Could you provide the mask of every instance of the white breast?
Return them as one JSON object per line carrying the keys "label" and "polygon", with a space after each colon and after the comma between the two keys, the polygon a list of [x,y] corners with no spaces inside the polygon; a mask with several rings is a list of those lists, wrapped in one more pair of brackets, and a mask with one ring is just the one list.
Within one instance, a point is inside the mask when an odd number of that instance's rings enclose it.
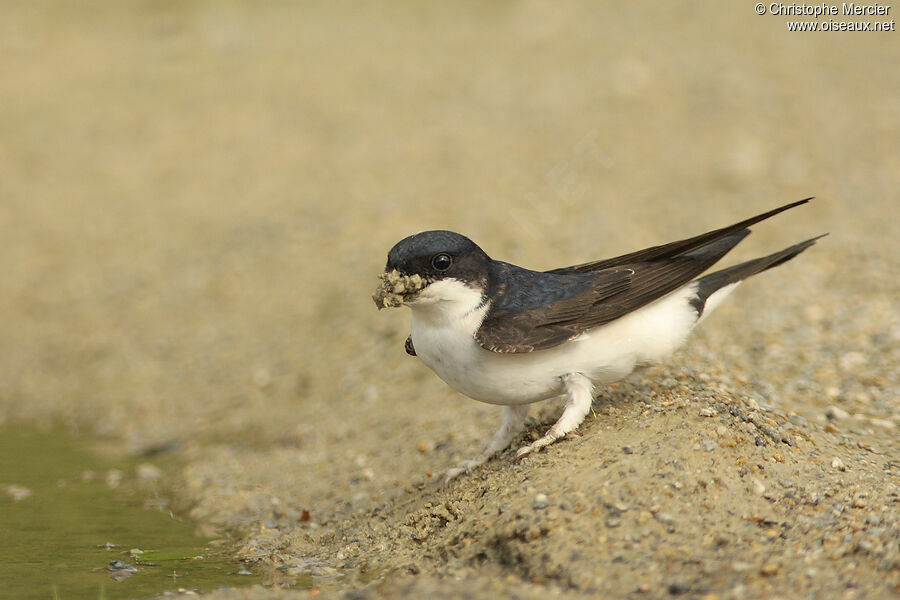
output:
{"label": "white breast", "polygon": [[640,309],[606,325],[589,330],[574,340],[549,349],[519,354],[500,354],[483,349],[473,338],[489,307],[482,304],[481,292],[455,280],[443,280],[429,285],[412,307],[412,339],[418,357],[449,385],[471,398],[488,403],[509,405],[530,403],[559,395],[563,392],[560,377],[575,372],[583,373],[596,385],[611,383],[627,376],[637,367],[662,360],[684,342],[696,321],[696,313],[689,303],[696,291],[696,284],[692,283]]}

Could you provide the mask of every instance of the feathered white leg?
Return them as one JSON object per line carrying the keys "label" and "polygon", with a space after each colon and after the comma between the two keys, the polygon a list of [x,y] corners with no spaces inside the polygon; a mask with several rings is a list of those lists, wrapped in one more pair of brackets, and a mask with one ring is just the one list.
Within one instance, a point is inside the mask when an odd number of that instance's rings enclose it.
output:
{"label": "feathered white leg", "polygon": [[516,461],[552,443],[575,429],[582,423],[590,408],[593,397],[593,386],[589,379],[580,373],[571,373],[561,377],[568,397],[567,403],[561,416],[545,435],[531,444],[518,449],[516,456]]}
{"label": "feathered white leg", "polygon": [[473,459],[462,462],[457,466],[448,470],[445,475],[443,482],[445,486],[453,479],[463,473],[467,473],[472,469],[483,464],[494,455],[508,447],[514,437],[523,430],[526,417],[530,406],[526,405],[502,406],[502,423],[500,427],[494,434],[482,452]]}

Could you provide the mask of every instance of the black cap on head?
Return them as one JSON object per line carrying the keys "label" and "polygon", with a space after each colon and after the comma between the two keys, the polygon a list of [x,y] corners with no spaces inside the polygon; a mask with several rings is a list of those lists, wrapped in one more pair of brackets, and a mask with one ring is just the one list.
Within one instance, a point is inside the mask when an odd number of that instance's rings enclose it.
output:
{"label": "black cap on head", "polygon": [[469,282],[486,278],[491,259],[473,242],[468,238],[452,231],[437,230],[422,232],[408,237],[400,241],[390,250],[385,271],[395,270],[407,275],[417,274],[427,280],[433,281],[445,278],[453,278]]}

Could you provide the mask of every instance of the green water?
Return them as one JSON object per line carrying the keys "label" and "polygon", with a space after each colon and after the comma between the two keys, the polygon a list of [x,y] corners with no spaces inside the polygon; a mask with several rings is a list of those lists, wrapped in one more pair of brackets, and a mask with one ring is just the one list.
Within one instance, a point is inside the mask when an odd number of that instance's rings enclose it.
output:
{"label": "green water", "polygon": [[[182,588],[208,591],[222,586],[235,587],[258,582],[258,577],[237,574],[243,566],[225,558],[204,539],[195,536],[191,524],[174,519],[167,512],[142,508],[146,498],[130,489],[129,476],[136,464],[128,459],[112,462],[89,452],[83,443],[71,436],[6,426],[0,428],[0,579],[3,598],[49,600],[139,598]],[[137,571],[121,581],[115,581],[107,567],[115,559],[136,567]],[[126,473],[122,485],[114,489],[107,483],[107,474],[114,468]],[[144,554],[131,553],[132,548],[143,550]]]}

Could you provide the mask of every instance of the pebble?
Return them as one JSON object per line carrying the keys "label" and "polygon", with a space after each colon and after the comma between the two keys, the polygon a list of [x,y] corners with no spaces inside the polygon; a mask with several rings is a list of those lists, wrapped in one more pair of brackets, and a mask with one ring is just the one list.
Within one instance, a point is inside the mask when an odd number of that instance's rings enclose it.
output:
{"label": "pebble", "polygon": [[778,574],[780,568],[778,564],[769,562],[763,565],[760,569],[760,573],[764,576],[769,577]]}
{"label": "pebble", "polygon": [[543,493],[539,493],[535,495],[533,506],[533,509],[543,509],[548,507],[549,503],[548,496]]}
{"label": "pebble", "polygon": [[852,351],[846,353],[839,358],[839,367],[844,371],[851,371],[867,362],[866,356],[862,353],[858,351]]}
{"label": "pebble", "polygon": [[143,481],[156,481],[162,478],[162,470],[158,467],[149,463],[143,463],[136,468],[136,474],[139,479]]}
{"label": "pebble", "polygon": [[791,424],[800,427],[808,427],[808,420],[800,414],[792,413],[788,418]]}
{"label": "pebble", "polygon": [[626,454],[633,454],[634,451],[632,446],[627,445],[622,447],[622,451]]}
{"label": "pebble", "polygon": [[702,441],[700,445],[701,449],[706,452],[710,452],[718,447],[718,443],[711,439],[707,439]]}
{"label": "pebble", "polygon": [[831,463],[832,468],[835,468],[840,470],[843,471],[846,469],[844,464],[840,458],[836,457],[834,457]]}
{"label": "pebble", "polygon": [[111,571],[120,571],[137,572],[138,569],[132,565],[120,560],[113,560],[108,563],[108,569]]}
{"label": "pebble", "polygon": [[674,525],[675,521],[674,517],[668,513],[660,512],[655,515],[655,519],[659,522],[665,525]]}
{"label": "pebble", "polygon": [[32,491],[25,487],[13,484],[5,486],[5,490],[8,495],[15,501],[19,501],[29,497],[32,495]]}
{"label": "pebble", "polygon": [[714,417],[717,415],[717,411],[711,407],[705,407],[699,410],[699,416],[704,417]]}
{"label": "pebble", "polygon": [[762,495],[765,493],[766,489],[765,485],[757,479],[753,481],[753,490],[756,495]]}
{"label": "pebble", "polygon": [[115,469],[110,469],[106,474],[105,478],[107,486],[114,489],[118,487],[123,479],[123,474],[121,470]]}
{"label": "pebble", "polygon": [[685,582],[673,582],[668,586],[668,590],[669,594],[674,595],[681,595],[687,593],[690,589],[690,585]]}
{"label": "pebble", "polygon": [[826,418],[833,420],[842,420],[847,419],[851,416],[847,411],[839,407],[833,405],[826,408],[825,412]]}
{"label": "pebble", "polygon": [[252,371],[252,381],[258,388],[263,389],[267,388],[271,384],[272,380],[270,372],[264,367],[258,367]]}

